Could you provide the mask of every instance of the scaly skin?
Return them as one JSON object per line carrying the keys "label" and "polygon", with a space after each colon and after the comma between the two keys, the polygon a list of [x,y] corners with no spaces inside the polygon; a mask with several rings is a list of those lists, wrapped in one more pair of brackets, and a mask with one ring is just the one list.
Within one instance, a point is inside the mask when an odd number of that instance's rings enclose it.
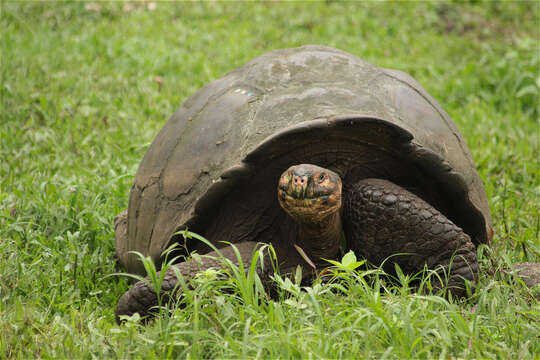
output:
{"label": "scaly skin", "polygon": [[420,271],[427,265],[428,269],[436,269],[442,279],[449,278],[446,284],[435,284],[436,289],[445,286],[456,296],[466,296],[464,279],[474,282],[477,280],[478,267],[475,248],[468,235],[438,211],[419,197],[388,181],[379,179],[366,179],[346,187],[343,208],[344,226],[349,246],[356,254],[361,255],[373,263],[378,265],[392,255],[405,253],[410,254],[394,256],[388,259],[388,271],[393,270],[393,263],[398,263],[405,273],[414,273]]}

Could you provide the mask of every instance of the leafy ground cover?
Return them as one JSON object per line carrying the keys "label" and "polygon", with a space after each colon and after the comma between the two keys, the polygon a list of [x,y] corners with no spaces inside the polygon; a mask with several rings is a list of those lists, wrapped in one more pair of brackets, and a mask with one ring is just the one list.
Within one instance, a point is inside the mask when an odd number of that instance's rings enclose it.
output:
{"label": "leafy ground cover", "polygon": [[[35,2],[2,1],[1,5],[0,241],[0,357],[15,358],[161,358],[170,357],[209,358],[539,358],[540,308],[529,292],[512,274],[511,263],[540,260],[539,231],[539,90],[540,86],[539,7],[537,2],[475,2],[471,4],[439,2],[373,3],[332,2],[263,3]],[[436,296],[413,295],[407,286],[380,292],[377,281],[360,272],[347,275],[345,295],[334,292],[331,286],[320,285],[300,291],[295,283],[282,283],[282,301],[269,300],[259,293],[218,291],[224,287],[241,289],[241,279],[222,281],[200,278],[200,286],[186,295],[185,308],[142,327],[135,320],[122,327],[115,325],[113,311],[116,301],[129,285],[126,279],[108,276],[115,272],[112,217],[127,206],[127,195],[138,164],[153,137],[180,103],[206,83],[271,49],[311,44],[338,47],[381,66],[403,70],[415,77],[447,110],[468,142],[486,187],[495,226],[493,246],[478,249],[482,273],[478,292],[467,302],[448,302]]]}

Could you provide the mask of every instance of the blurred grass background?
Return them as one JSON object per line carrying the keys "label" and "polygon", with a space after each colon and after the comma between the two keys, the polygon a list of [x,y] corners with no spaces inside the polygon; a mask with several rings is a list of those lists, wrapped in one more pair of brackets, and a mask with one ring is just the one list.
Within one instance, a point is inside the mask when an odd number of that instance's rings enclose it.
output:
{"label": "blurred grass background", "polygon": [[[2,0],[1,5],[0,238],[0,353],[7,357],[250,357],[476,357],[537,358],[540,350],[537,343],[539,308],[519,282],[509,275],[512,263],[539,260],[539,135],[540,43],[539,5],[538,1],[492,2],[257,2],[20,2]],[[116,328],[112,313],[117,299],[128,287],[126,280],[106,276],[114,272],[113,216],[127,206],[128,194],[137,166],[154,136],[181,103],[202,86],[269,50],[317,43],[342,49],[380,66],[407,71],[438,100],[458,126],[471,149],[487,191],[496,230],[493,247],[480,249],[483,290],[467,304],[426,304],[414,297],[389,297],[390,303],[372,308],[357,294],[359,304],[350,296],[337,300],[324,294],[316,301],[328,302],[328,323],[306,322],[305,309],[316,308],[318,303],[296,298],[298,306],[271,304],[271,308],[248,315],[240,303],[229,308],[218,301],[178,314],[178,320],[160,320],[146,328],[133,327]],[[213,310],[225,325],[218,325],[190,314]],[[356,323],[357,308],[375,309],[363,324]],[[393,335],[381,335],[377,320]],[[284,310],[283,318],[266,313]]]}

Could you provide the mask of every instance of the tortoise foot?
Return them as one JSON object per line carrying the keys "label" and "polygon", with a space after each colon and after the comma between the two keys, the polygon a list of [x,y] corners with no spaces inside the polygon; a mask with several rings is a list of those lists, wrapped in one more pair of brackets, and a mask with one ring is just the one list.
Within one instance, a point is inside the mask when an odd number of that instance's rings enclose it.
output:
{"label": "tortoise foot", "polygon": [[[177,300],[181,295],[181,290],[179,287],[179,280],[176,275],[177,273],[181,275],[187,283],[199,272],[209,269],[225,269],[228,267],[220,256],[231,261],[235,265],[239,265],[239,260],[232,246],[228,246],[220,250],[220,254],[214,251],[191,260],[175,264],[167,269],[161,284],[160,295],[161,304],[159,304],[157,294],[149,285],[149,279],[135,283],[127,292],[123,294],[119,300],[115,313],[117,323],[121,323],[121,316],[125,315],[130,316],[137,313],[144,317],[151,315],[158,305],[166,304],[173,300]],[[260,245],[254,242],[239,243],[234,245],[238,251],[245,268],[249,266],[253,253]],[[264,275],[262,272],[261,267],[257,267],[260,276]],[[273,267],[265,265],[264,270],[267,271]]]}

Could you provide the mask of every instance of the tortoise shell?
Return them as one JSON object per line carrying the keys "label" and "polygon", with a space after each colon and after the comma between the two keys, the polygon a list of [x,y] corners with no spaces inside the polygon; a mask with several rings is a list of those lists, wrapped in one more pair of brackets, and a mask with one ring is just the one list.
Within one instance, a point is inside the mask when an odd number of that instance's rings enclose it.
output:
{"label": "tortoise shell", "polygon": [[[278,205],[276,188],[280,174],[292,164],[309,163],[328,168],[339,174],[344,183],[370,177],[387,179],[422,197],[468,233],[475,244],[486,243],[491,235],[491,219],[485,191],[466,143],[449,117],[436,101],[414,80],[403,72],[377,67],[343,51],[321,46],[305,46],[298,48],[272,51],[257,58],[202,88],[182,105],[158,134],[140,163],[130,194],[127,216],[127,229],[117,230],[116,238],[117,256],[129,272],[144,273],[143,265],[129,250],[141,252],[159,263],[162,251],[177,238],[176,231],[187,228],[204,236],[219,247],[220,241],[255,241],[272,243],[278,253],[290,251],[295,236],[295,226]],[[202,244],[189,243],[188,250],[206,251]]]}

